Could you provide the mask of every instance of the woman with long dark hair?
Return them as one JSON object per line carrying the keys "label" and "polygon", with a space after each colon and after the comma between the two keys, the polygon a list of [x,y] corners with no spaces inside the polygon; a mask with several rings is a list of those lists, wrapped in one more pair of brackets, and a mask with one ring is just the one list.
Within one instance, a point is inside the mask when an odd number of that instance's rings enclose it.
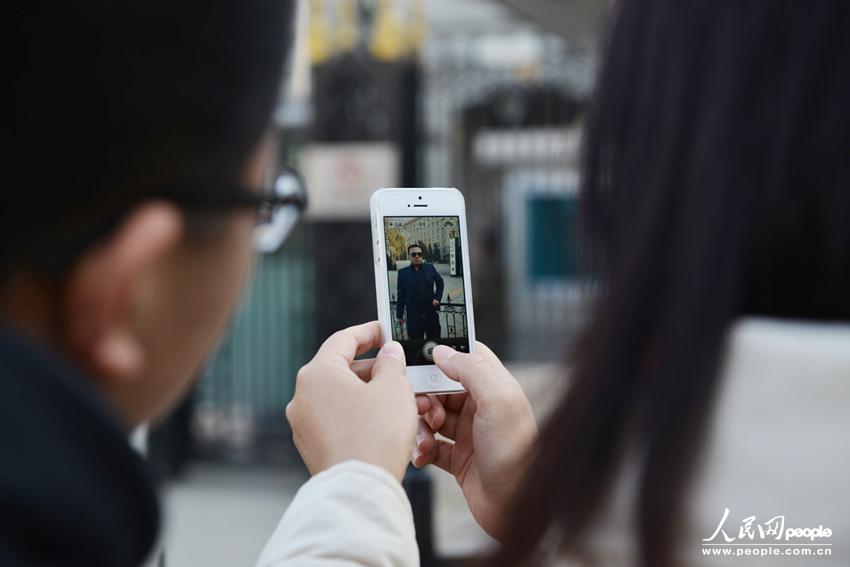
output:
{"label": "woman with long dark hair", "polygon": [[[778,433],[788,421],[801,421],[814,434],[832,395],[847,397],[850,374],[850,13],[846,2],[690,2],[630,0],[618,3],[587,129],[581,192],[587,258],[600,285],[593,318],[576,351],[570,391],[541,434],[538,453],[516,502],[500,564],[522,563],[550,531],[561,548],[575,549],[609,496],[627,460],[634,468],[633,491],[635,533],[644,565],[674,564],[673,549],[681,543],[696,555],[699,539],[680,540],[687,527],[687,492],[702,448],[715,457],[730,456],[738,440],[711,426],[712,414],[728,416],[729,394],[748,391],[729,379],[756,381],[772,364],[767,356],[786,356],[789,368],[763,381],[764,388],[749,399],[752,420],[720,426],[740,427],[738,437],[747,440],[754,426]],[[747,460],[772,460],[776,478],[789,479],[788,491],[819,490],[828,498],[845,492],[838,480],[850,474],[846,422],[843,430],[825,433],[839,442],[815,463],[795,462],[808,454],[793,435],[782,448],[753,445]],[[775,500],[775,514],[794,515],[771,478],[746,478],[755,468],[743,460],[734,464],[741,484],[759,487]],[[802,392],[818,386],[818,369],[836,379],[819,397],[778,397],[783,407],[765,408],[788,379]],[[711,518],[709,537],[727,505],[742,516],[770,510],[736,509],[733,499],[701,511]],[[843,513],[831,505],[819,510],[825,521]],[[842,465],[843,473],[820,475],[814,469]],[[747,341],[777,344],[760,353]],[[834,484],[805,487],[807,476]],[[834,369],[816,355],[824,344]],[[710,477],[692,488],[709,491]],[[754,356],[749,373],[739,367]],[[739,531],[730,520],[728,533]]]}
{"label": "woman with long dark hair", "polygon": [[[820,564],[848,564],[846,480],[850,474],[847,409],[850,403],[850,7],[846,2],[625,0],[615,3],[586,131],[581,186],[583,249],[594,310],[572,356],[568,391],[537,437],[533,416],[520,387],[486,346],[466,355],[441,347],[434,351],[437,366],[464,385],[469,394],[417,399],[426,427],[420,426],[414,465],[434,464],[456,476],[476,520],[503,545],[487,565],[547,564],[564,555],[604,565],[637,563],[653,567],[716,560],[715,549],[776,544],[777,554],[801,542],[814,552],[830,551]],[[296,392],[290,417],[303,448],[329,442],[305,432],[300,415],[318,413],[322,395]],[[833,539],[797,539],[792,528],[818,527],[828,527]]]}

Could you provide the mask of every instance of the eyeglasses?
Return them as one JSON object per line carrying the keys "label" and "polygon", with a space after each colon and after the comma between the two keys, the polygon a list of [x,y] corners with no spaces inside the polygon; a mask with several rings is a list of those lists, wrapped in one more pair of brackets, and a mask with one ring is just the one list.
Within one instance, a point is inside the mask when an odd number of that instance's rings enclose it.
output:
{"label": "eyeglasses", "polygon": [[288,167],[282,167],[277,174],[269,177],[270,181],[259,191],[244,189],[222,191],[184,192],[172,195],[181,206],[191,210],[206,210],[230,207],[256,207],[256,221],[253,240],[255,250],[264,253],[274,253],[291,234],[297,225],[307,205],[307,192],[303,179],[295,170]]}
{"label": "eyeglasses", "polygon": [[[253,207],[257,212],[253,241],[256,251],[267,253],[275,252],[293,231],[307,206],[306,186],[301,176],[291,168],[281,167],[260,192],[248,188],[227,186],[215,187],[208,185],[192,189],[183,184],[180,190],[163,189],[151,195],[168,199],[187,211],[206,212],[235,207]],[[62,237],[56,237],[51,246],[51,253],[43,255],[43,259],[38,262],[39,267],[47,276],[60,277],[78,254],[93,242],[102,237],[115,227],[123,215],[122,202],[101,204],[104,209],[114,208],[116,211],[101,218],[82,218],[78,225],[63,228]]]}
{"label": "eyeglasses", "polygon": [[415,257],[421,257],[422,255],[422,253],[420,252],[414,252],[410,253],[410,256]]}
{"label": "eyeglasses", "polygon": [[276,251],[291,234],[299,222],[308,203],[306,187],[302,177],[293,169],[286,167],[280,169],[270,186],[263,194],[257,195],[262,199],[258,201],[257,221],[254,231],[254,246],[259,252],[268,253]]}

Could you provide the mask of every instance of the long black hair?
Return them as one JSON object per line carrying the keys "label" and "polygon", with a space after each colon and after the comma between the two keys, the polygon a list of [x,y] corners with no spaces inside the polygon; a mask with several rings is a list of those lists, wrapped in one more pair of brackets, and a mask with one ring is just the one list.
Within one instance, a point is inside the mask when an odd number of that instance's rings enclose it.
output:
{"label": "long black hair", "polygon": [[637,455],[640,474],[635,517],[643,565],[670,565],[676,523],[687,488],[687,482],[718,383],[725,336],[734,320],[747,314],[811,320],[850,320],[850,4],[843,0],[812,2],[769,0],[619,0],[614,9],[586,130],[581,187],[583,250],[593,285],[593,316],[575,351],[569,391],[542,431],[537,454],[508,518],[512,528],[494,564],[538,564],[542,547],[575,554],[614,486],[626,454]]}
{"label": "long black hair", "polygon": [[4,131],[8,150],[0,217],[0,277],[30,264],[66,265],[74,258],[51,258],[67,252],[66,242],[95,236],[94,226],[102,231],[138,202],[161,194],[237,184],[249,157],[270,125],[293,28],[292,0],[117,1],[84,0],[48,3],[16,2],[10,8],[7,58],[11,119]]}

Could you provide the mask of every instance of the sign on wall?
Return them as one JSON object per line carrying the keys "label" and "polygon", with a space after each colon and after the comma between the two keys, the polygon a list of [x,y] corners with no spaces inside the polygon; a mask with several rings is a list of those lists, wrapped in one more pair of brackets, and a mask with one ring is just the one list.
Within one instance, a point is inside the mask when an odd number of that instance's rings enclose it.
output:
{"label": "sign on wall", "polygon": [[380,187],[394,187],[398,185],[399,169],[398,150],[394,144],[379,142],[349,143],[316,144],[305,147],[300,154],[299,166],[307,186],[309,201],[307,214],[310,218],[325,220],[369,219],[369,199],[372,192]]}

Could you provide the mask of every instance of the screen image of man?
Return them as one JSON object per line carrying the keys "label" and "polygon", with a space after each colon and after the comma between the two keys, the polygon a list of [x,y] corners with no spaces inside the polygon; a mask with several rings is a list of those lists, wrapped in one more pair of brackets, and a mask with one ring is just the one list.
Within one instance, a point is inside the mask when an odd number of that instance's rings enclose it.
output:
{"label": "screen image of man", "polygon": [[425,263],[423,259],[422,248],[417,245],[412,245],[408,247],[410,266],[398,270],[396,316],[400,326],[407,322],[407,330],[410,339],[439,339],[441,331],[437,312],[441,302],[444,288],[444,281],[433,264]]}

